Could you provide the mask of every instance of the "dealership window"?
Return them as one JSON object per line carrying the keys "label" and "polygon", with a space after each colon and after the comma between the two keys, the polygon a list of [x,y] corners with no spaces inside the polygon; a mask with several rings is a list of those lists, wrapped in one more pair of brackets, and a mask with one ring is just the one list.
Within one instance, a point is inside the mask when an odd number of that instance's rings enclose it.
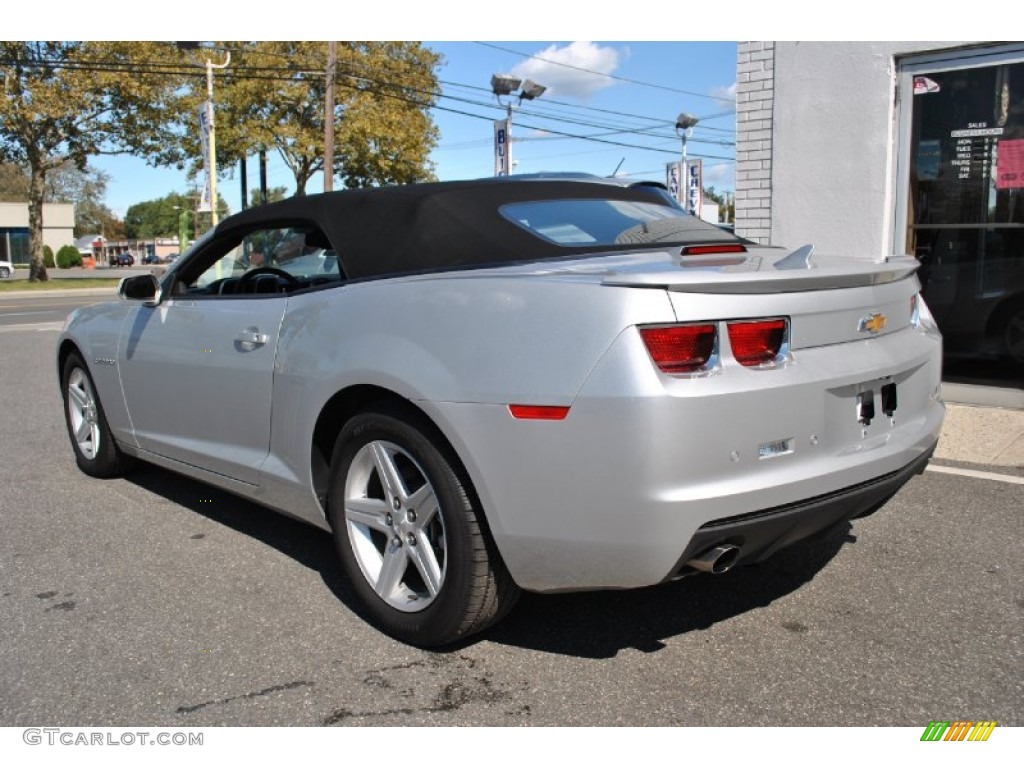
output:
{"label": "dealership window", "polygon": [[0,228],[0,260],[9,261],[15,264],[28,264],[30,260],[29,233],[28,228]]}
{"label": "dealership window", "polygon": [[924,295],[944,334],[949,369],[987,378],[1017,381],[1024,366],[1024,56],[981,57],[964,54],[962,58],[913,65],[901,77],[905,119],[910,121],[909,141],[903,143],[905,222],[905,247],[921,261],[920,276]]}

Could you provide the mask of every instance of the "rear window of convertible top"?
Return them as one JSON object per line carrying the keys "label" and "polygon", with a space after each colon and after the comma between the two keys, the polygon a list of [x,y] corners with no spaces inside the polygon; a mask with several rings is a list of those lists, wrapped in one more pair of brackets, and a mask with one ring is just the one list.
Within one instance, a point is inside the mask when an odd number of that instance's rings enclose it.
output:
{"label": "rear window of convertible top", "polygon": [[656,203],[607,199],[575,199],[571,200],[546,200],[505,204],[499,211],[507,219],[548,242],[563,246],[595,246],[659,244],[679,244],[717,242],[737,242],[739,238],[678,208]]}

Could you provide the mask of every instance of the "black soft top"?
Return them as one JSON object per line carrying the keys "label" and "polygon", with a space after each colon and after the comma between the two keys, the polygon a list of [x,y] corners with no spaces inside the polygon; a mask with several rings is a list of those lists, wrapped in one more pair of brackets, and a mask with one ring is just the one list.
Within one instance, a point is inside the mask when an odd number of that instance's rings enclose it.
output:
{"label": "black soft top", "polygon": [[[565,199],[575,200],[596,199],[633,201],[675,206],[661,186],[644,184],[629,186],[597,180],[519,179],[515,177],[350,190],[298,197],[250,209],[226,219],[218,227],[218,234],[228,234],[237,229],[249,229],[262,223],[296,226],[315,224],[325,233],[338,256],[346,279],[362,279],[390,275],[498,265],[578,256],[584,253],[625,249],[623,245],[560,245],[539,237],[500,214],[500,207],[510,203]],[[737,240],[720,229],[690,217],[695,226],[679,242]]]}

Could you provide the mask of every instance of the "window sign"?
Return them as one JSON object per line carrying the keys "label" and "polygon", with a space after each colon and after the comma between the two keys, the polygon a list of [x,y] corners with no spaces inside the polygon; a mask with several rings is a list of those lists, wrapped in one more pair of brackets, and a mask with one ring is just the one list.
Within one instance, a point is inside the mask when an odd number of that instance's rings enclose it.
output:
{"label": "window sign", "polygon": [[996,181],[996,190],[1003,190],[1024,188],[1024,139],[1016,139],[1012,140],[1004,140],[999,143],[998,150]]}
{"label": "window sign", "polygon": [[920,73],[913,77],[912,112],[907,222],[907,248],[921,260],[920,276],[924,295],[943,332],[948,359],[955,365],[956,358],[991,361],[1001,370],[1024,365],[1024,61]]}

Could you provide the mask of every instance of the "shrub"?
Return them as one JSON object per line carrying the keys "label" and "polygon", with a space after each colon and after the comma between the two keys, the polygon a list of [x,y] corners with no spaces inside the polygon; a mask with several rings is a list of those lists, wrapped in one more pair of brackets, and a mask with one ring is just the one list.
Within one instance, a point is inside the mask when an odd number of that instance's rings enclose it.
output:
{"label": "shrub", "polygon": [[82,259],[81,255],[76,247],[72,245],[65,245],[58,250],[56,257],[56,264],[58,268],[65,269],[71,267],[82,265]]}
{"label": "shrub", "polygon": [[44,262],[44,266],[49,269],[55,267],[54,254],[52,248],[47,245],[43,245]]}

